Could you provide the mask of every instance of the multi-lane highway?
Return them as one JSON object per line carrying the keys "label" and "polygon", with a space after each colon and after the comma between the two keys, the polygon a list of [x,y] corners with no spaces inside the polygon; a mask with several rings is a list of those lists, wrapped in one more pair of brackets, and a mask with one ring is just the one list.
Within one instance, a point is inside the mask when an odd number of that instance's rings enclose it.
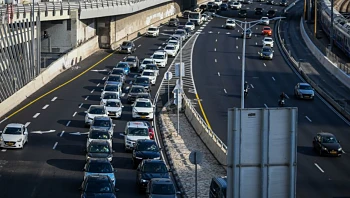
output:
{"label": "multi-lane highway", "polygon": [[[318,97],[313,101],[296,100],[293,96],[293,89],[295,84],[302,81],[288,65],[283,58],[276,44],[277,37],[273,36],[275,43],[273,60],[260,60],[258,54],[262,46],[261,24],[253,28],[253,35],[251,39],[247,39],[246,50],[246,73],[245,78],[251,86],[248,96],[245,101],[245,108],[256,107],[278,107],[277,103],[280,93],[284,91],[289,97],[286,101],[286,106],[298,107],[299,111],[298,128],[298,164],[297,187],[297,197],[339,197],[350,196],[349,186],[350,174],[350,156],[346,153],[340,158],[319,157],[312,151],[312,138],[317,132],[324,131],[334,133],[340,141],[345,152],[350,152],[349,139],[349,122],[341,118],[322,98]],[[240,107],[241,68],[242,54],[242,46],[241,29],[228,30],[224,29],[225,19],[214,18],[203,30],[196,42],[193,54],[193,73],[197,91],[206,116],[213,130],[223,141],[227,143],[227,109],[233,107]],[[254,3],[249,6],[251,11],[256,7],[271,6]],[[255,13],[249,13],[247,21],[251,15]]]}
{"label": "multi-lane highway", "polygon": [[[83,167],[85,163],[85,156],[84,149],[86,142],[86,133],[89,129],[84,127],[84,113],[91,104],[99,104],[101,91],[109,70],[125,57],[126,55],[100,50],[82,62],[78,66],[62,74],[36,93],[31,96],[16,109],[10,113],[11,117],[0,124],[1,130],[9,123],[17,122],[27,124],[29,131],[29,143],[21,150],[10,150],[2,149],[0,153],[0,190],[2,198],[11,197],[79,197],[78,189],[83,179]],[[126,95],[121,98],[124,105],[122,119],[114,121],[115,127],[113,142],[114,155],[112,165],[117,170],[116,177],[116,185],[120,190],[117,197],[143,197],[144,195],[138,194],[136,183],[136,172],[132,167],[131,154],[124,152],[124,139],[120,134],[124,131],[126,122],[131,120],[131,107],[126,103]],[[154,51],[163,48],[168,36],[161,33],[173,33],[173,29],[168,27],[161,27],[159,38],[149,38],[141,37],[135,40],[137,48],[135,54],[141,59],[151,56]],[[152,89],[152,98],[155,94],[167,68],[162,68],[156,84]],[[13,115],[14,112],[32,101],[36,102]],[[135,77],[136,73],[130,73],[126,85]],[[169,57],[168,66],[173,59]],[[87,68],[92,69],[84,73]],[[72,82],[66,83],[73,78]],[[42,99],[37,100],[38,96]]]}

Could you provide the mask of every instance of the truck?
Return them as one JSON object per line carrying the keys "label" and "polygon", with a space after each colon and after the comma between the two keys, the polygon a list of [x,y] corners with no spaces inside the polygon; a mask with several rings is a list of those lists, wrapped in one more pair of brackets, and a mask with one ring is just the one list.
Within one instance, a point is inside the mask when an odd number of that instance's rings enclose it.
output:
{"label": "truck", "polygon": [[195,25],[201,25],[203,22],[202,17],[200,12],[190,12],[188,17],[188,21],[195,23]]}

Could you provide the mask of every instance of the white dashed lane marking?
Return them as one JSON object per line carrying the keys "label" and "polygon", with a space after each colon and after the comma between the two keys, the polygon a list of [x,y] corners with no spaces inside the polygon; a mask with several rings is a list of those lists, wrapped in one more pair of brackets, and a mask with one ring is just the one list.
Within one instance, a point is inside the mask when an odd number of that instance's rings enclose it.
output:
{"label": "white dashed lane marking", "polygon": [[65,132],[66,131],[62,131],[60,135],[61,138]]}
{"label": "white dashed lane marking", "polygon": [[47,104],[41,109],[48,109],[46,108],[50,106]]}
{"label": "white dashed lane marking", "polygon": [[27,122],[25,125],[25,127],[28,127],[31,123],[32,122]]}
{"label": "white dashed lane marking", "polygon": [[55,97],[51,99],[52,102],[56,100],[58,98],[56,97]]}
{"label": "white dashed lane marking", "polygon": [[217,59],[215,59],[215,62],[217,62]]}
{"label": "white dashed lane marking", "polygon": [[314,163],[315,166],[323,173],[324,173],[324,170],[316,163]]}
{"label": "white dashed lane marking", "polygon": [[71,116],[74,117],[76,117],[74,116],[78,113],[77,112],[73,112],[75,113]]}
{"label": "white dashed lane marking", "polygon": [[107,77],[103,77],[102,80],[105,80],[106,78]]}
{"label": "white dashed lane marking", "polygon": [[80,109],[83,105],[83,104],[82,102],[79,106]]}
{"label": "white dashed lane marking", "polygon": [[220,76],[220,72],[218,72],[218,76]]}
{"label": "white dashed lane marking", "polygon": [[264,63],[263,64],[266,68],[266,64]]}
{"label": "white dashed lane marking", "polygon": [[269,107],[265,104],[264,103],[265,108],[267,108]]}
{"label": "white dashed lane marking", "polygon": [[272,77],[273,81],[276,81],[274,77]]}
{"label": "white dashed lane marking", "polygon": [[58,142],[56,142],[53,147],[53,150],[55,150],[56,146],[57,148]]}
{"label": "white dashed lane marking", "polygon": [[99,83],[95,86],[99,87],[100,83]]}
{"label": "white dashed lane marking", "polygon": [[40,114],[41,113],[36,113],[33,117],[33,118],[37,118]]}
{"label": "white dashed lane marking", "polygon": [[238,56],[239,61],[240,60],[240,56]]}
{"label": "white dashed lane marking", "polygon": [[307,116],[304,117],[310,122],[312,122],[312,120]]}
{"label": "white dashed lane marking", "polygon": [[96,90],[94,89],[90,92],[92,93]]}
{"label": "white dashed lane marking", "polygon": [[224,89],[224,92],[227,93],[226,89]]}
{"label": "white dashed lane marking", "polygon": [[216,51],[216,48],[214,48],[214,51]]}
{"label": "white dashed lane marking", "polygon": [[89,96],[88,96],[84,99],[87,100],[88,100]]}
{"label": "white dashed lane marking", "polygon": [[251,87],[254,88],[253,84],[250,84]]}
{"label": "white dashed lane marking", "polygon": [[72,121],[68,121],[66,125],[68,127],[71,122]]}

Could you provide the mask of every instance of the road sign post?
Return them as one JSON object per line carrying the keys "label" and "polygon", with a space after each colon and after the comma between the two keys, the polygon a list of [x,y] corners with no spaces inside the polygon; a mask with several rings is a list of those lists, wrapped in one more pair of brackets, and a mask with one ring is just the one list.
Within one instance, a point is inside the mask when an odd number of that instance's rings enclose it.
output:
{"label": "road sign post", "polygon": [[169,86],[169,82],[172,78],[172,73],[170,72],[166,72],[164,76],[165,80],[166,79],[168,83],[168,103],[170,100],[170,95]]}
{"label": "road sign post", "polygon": [[199,151],[192,151],[189,156],[189,159],[191,163],[195,165],[195,198],[199,197],[198,196],[197,189],[198,182],[197,181],[197,164],[200,164],[201,163],[203,158],[203,154]]}

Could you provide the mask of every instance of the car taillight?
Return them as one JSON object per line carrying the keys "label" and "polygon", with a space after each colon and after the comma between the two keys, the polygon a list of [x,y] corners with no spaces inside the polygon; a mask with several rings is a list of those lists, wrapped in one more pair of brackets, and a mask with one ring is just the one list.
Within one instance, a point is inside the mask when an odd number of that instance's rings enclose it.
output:
{"label": "car taillight", "polygon": [[154,139],[154,133],[153,129],[149,129],[149,135],[150,139]]}

